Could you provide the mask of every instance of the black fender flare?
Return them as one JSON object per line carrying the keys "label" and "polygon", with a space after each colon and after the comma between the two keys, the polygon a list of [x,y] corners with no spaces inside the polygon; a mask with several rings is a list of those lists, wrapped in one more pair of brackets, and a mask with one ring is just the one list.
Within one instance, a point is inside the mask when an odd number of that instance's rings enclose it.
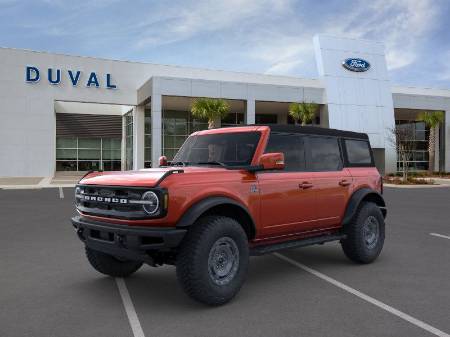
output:
{"label": "black fender flare", "polygon": [[256,228],[254,220],[248,209],[243,205],[237,201],[228,197],[222,196],[210,196],[212,197],[207,197],[197,202],[188,209],[181,217],[177,223],[176,228],[185,228],[190,226],[194,224],[197,219],[203,214],[209,210],[217,206],[231,206],[239,208],[241,215],[244,215],[248,219],[250,223],[241,223],[242,226],[251,226],[248,228],[244,228],[249,236],[254,236]]}
{"label": "black fender flare", "polygon": [[348,224],[352,219],[356,213],[362,201],[371,201],[377,204],[382,212],[384,217],[386,217],[387,213],[386,205],[384,199],[381,194],[374,190],[369,188],[361,188],[353,193],[347,205],[342,223],[344,225]]}

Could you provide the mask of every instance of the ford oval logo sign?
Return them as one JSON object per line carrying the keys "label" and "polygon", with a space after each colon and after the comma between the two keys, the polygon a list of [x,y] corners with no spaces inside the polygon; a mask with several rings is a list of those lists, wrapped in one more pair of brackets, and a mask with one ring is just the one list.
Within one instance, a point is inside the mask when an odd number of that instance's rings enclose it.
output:
{"label": "ford oval logo sign", "polygon": [[348,58],[344,60],[342,64],[344,68],[351,71],[358,72],[364,72],[370,69],[370,63],[362,59],[358,58]]}

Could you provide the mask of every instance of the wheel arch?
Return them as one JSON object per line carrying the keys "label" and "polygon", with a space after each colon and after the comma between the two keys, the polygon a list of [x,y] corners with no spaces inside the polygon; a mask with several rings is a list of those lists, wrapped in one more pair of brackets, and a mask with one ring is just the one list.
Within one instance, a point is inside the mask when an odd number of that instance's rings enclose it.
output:
{"label": "wheel arch", "polygon": [[240,223],[246,233],[249,241],[256,236],[256,227],[253,218],[247,208],[239,202],[228,197],[220,196],[215,196],[213,197],[208,197],[199,201],[190,207],[181,217],[177,224],[177,228],[185,228],[192,225],[201,217],[207,215],[220,215],[229,217],[234,219]]}
{"label": "wheel arch", "polygon": [[374,190],[369,188],[361,188],[353,193],[347,205],[342,223],[344,225],[348,224],[352,220],[358,209],[361,203],[365,201],[372,202],[378,205],[382,213],[384,218],[386,218],[387,212],[386,205],[384,199],[381,194]]}

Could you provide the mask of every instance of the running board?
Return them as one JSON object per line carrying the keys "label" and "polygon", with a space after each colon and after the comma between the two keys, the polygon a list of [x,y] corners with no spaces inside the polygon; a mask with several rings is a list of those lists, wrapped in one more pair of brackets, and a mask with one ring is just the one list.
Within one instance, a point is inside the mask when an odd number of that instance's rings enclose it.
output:
{"label": "running board", "polygon": [[274,244],[262,245],[253,247],[250,251],[250,255],[257,256],[266,254],[281,250],[290,249],[308,246],[318,244],[322,244],[327,242],[336,241],[344,239],[347,236],[343,234],[339,234],[337,235],[325,235],[307,238],[302,239],[298,240],[279,243]]}

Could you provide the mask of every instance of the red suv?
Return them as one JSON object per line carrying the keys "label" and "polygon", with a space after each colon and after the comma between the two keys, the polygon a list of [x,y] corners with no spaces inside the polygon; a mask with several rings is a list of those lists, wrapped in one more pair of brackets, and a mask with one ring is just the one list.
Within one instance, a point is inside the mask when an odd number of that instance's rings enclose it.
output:
{"label": "red suv", "polygon": [[193,133],[185,142],[171,163],[161,156],[161,167],[129,172],[91,172],[81,179],[75,190],[76,207],[79,215],[71,219],[79,237],[85,244],[87,257],[92,266],[101,273],[118,277],[125,277],[135,272],[145,263],[154,266],[166,264],[176,265],[178,279],[185,292],[197,301],[212,305],[222,304],[233,298],[241,287],[246,276],[249,256],[332,241],[340,241],[344,252],[352,260],[359,263],[371,263],[380,253],[384,244],[386,207],[382,195],[382,180],[375,166],[372,151],[366,134],[315,127],[285,126],[254,126],[215,129]]}

